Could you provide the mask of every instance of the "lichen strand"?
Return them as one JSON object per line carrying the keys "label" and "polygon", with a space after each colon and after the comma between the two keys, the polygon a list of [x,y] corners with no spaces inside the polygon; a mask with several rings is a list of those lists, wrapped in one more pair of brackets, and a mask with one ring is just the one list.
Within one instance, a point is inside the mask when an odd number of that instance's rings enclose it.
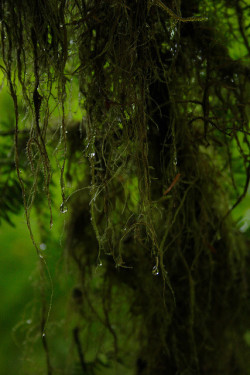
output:
{"label": "lichen strand", "polygon": [[[30,210],[37,202],[42,184],[51,211],[50,183],[54,155],[61,174],[62,207],[70,206],[73,213],[68,221],[66,247],[78,270],[79,284],[72,295],[80,323],[73,335],[82,370],[86,371],[81,341],[89,340],[85,351],[97,350],[94,362],[98,362],[106,343],[112,341],[113,349],[109,365],[139,374],[246,374],[247,355],[243,340],[250,308],[246,305],[247,282],[245,245],[232,220],[228,201],[234,197],[236,205],[243,199],[249,182],[248,117],[249,69],[244,61],[232,59],[226,46],[232,42],[231,27],[239,22],[242,48],[249,50],[241,5],[219,0],[217,13],[209,1],[171,2],[138,0],[116,1],[12,1],[1,1],[1,42],[3,67],[14,103],[16,119],[15,141],[17,174],[22,188],[27,221],[31,236],[38,251],[30,225]],[[32,120],[24,123],[30,130],[27,146],[27,157],[30,167],[24,179],[20,173],[19,148],[20,109],[25,102]],[[66,99],[73,78],[79,81],[79,102],[84,116],[80,125],[68,122]],[[81,329],[84,324],[100,325],[99,350]],[[244,188],[235,187],[235,157],[246,178]],[[73,191],[66,191],[65,178],[78,187]],[[49,359],[47,343],[43,339],[50,375],[53,370]],[[59,129],[53,128],[53,117],[60,117]],[[132,319],[124,330],[125,311]],[[205,18],[196,16],[201,8],[206,9]],[[128,344],[134,349],[131,354],[126,350]],[[226,32],[220,33],[217,24]],[[71,131],[66,133],[68,123]]]}

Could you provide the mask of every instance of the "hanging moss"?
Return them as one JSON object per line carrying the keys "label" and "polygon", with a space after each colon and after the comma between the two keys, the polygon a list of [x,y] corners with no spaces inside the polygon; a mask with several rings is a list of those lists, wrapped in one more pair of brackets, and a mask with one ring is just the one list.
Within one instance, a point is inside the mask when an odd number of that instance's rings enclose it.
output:
{"label": "hanging moss", "polygon": [[[73,292],[73,305],[79,317],[79,323],[73,330],[73,339],[79,364],[78,370],[71,367],[68,373],[98,373],[98,362],[103,367],[112,365],[114,373],[155,374],[247,374],[247,348],[243,338],[249,322],[247,255],[245,242],[232,220],[231,212],[246,194],[250,176],[248,115],[249,111],[249,27],[245,14],[249,10],[244,2],[180,1],[165,2],[156,0],[99,1],[26,1],[2,1],[0,9],[2,62],[0,66],[7,79],[15,110],[15,126],[14,135],[16,172],[21,187],[27,223],[33,243],[40,257],[42,279],[46,279],[47,263],[34,239],[30,219],[32,207],[38,205],[42,196],[46,197],[51,227],[53,222],[51,188],[54,169],[60,169],[61,212],[65,214],[70,206],[72,212],[67,223],[66,250],[78,272],[78,285]],[[47,357],[48,375],[54,372],[45,331],[51,305],[44,300],[41,327],[43,344]],[[82,115],[80,123],[75,120],[70,109],[72,84],[79,82],[79,105]],[[20,172],[24,167],[21,155],[24,151],[19,132],[28,131],[25,174]],[[245,180],[241,188],[235,185],[235,157],[234,152]],[[95,343],[84,332],[84,324],[97,327]],[[229,50],[238,42],[246,55],[235,58]],[[111,340],[113,349],[110,354],[104,344]],[[22,105],[26,107],[26,120],[22,122]],[[70,190],[64,182],[69,181],[74,188]]]}

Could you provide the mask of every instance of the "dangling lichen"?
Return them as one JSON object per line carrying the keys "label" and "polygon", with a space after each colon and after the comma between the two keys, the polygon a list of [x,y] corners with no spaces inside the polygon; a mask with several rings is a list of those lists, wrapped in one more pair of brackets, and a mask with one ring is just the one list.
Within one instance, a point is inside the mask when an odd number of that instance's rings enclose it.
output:
{"label": "dangling lichen", "polygon": [[[15,110],[15,164],[22,191],[27,223],[37,254],[42,256],[33,235],[30,218],[31,211],[41,197],[41,186],[46,197],[52,226],[52,205],[51,186],[54,169],[59,168],[62,201],[60,213],[72,212],[67,225],[66,247],[78,270],[79,282],[73,293],[74,307],[79,317],[79,324],[73,328],[72,334],[82,372],[92,371],[103,354],[107,359],[112,340],[111,360],[117,373],[133,362],[133,374],[195,374],[243,371],[245,358],[231,344],[234,340],[244,353],[243,333],[247,326],[246,287],[246,254],[244,242],[234,227],[230,213],[246,196],[250,173],[249,166],[248,111],[249,71],[244,62],[234,58],[227,47],[233,41],[231,31],[237,22],[242,47],[248,54],[249,50],[241,5],[219,1],[218,6],[207,1],[173,2],[139,0],[135,1],[27,1],[17,2],[13,0],[1,2],[1,26],[2,68],[7,78]],[[82,115],[81,123],[69,119],[70,88],[74,80],[79,84],[79,105]],[[83,351],[93,354],[95,345],[82,329],[85,323],[91,328],[97,323],[100,330],[97,335],[101,345],[87,364]],[[21,175],[19,135],[24,128],[29,130],[26,147],[27,163],[25,174]],[[245,179],[243,188],[239,189],[235,182],[236,156]],[[124,313],[119,321],[119,309],[130,315],[132,322],[127,324],[127,332],[123,328]],[[47,342],[43,335],[49,375],[53,372]],[[42,317],[42,334],[44,334],[48,312],[45,308]],[[126,352],[126,339],[135,350],[134,356]],[[28,111],[25,122],[20,121],[24,104]],[[83,345],[83,336],[93,350]],[[232,306],[238,306],[238,310],[231,314]],[[217,23],[225,32],[218,32]]]}

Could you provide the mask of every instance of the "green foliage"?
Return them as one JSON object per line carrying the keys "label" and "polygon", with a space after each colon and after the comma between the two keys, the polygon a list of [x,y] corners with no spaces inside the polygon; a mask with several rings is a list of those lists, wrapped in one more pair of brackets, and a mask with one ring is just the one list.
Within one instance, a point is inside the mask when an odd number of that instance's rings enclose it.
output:
{"label": "green foliage", "polygon": [[17,180],[16,179],[10,180],[10,178],[8,178],[8,182],[7,180],[3,185],[0,185],[1,193],[0,206],[1,218],[5,220],[10,224],[13,225],[13,224],[10,218],[10,213],[15,214],[19,213],[22,202],[22,199],[20,186]]}
{"label": "green foliage", "polygon": [[[16,176],[16,171],[13,153],[14,155],[13,141],[14,131],[12,131],[12,127],[14,119],[13,116],[13,104],[10,96],[7,91],[3,80],[3,86],[0,92],[0,124],[1,128],[0,135],[0,169],[1,173],[0,182],[0,188],[1,192],[0,201],[0,220],[4,220],[13,226],[13,224],[10,218],[11,214],[18,214],[23,205],[22,196],[20,186]],[[0,78],[4,79],[1,75]]]}

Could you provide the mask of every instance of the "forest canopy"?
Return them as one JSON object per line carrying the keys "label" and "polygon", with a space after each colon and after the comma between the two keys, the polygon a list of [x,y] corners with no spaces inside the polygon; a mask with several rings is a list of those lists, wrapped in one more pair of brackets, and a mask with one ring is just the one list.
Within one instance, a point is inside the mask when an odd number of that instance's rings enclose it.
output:
{"label": "forest canopy", "polygon": [[[248,189],[250,176],[249,151],[250,73],[250,5],[245,0],[192,0],[188,1],[144,0],[0,0],[0,61],[2,88],[0,102],[0,220],[13,225],[13,218],[23,209],[29,234],[37,255],[38,267],[36,294],[40,302],[32,310],[34,325],[26,331],[25,347],[35,342],[41,342],[40,360],[32,362],[32,353],[27,356],[24,374],[126,374],[147,375],[250,374],[249,349],[246,338],[250,323],[249,284],[249,228],[246,223],[236,222],[233,214],[243,202],[249,203]],[[65,314],[56,329],[57,298],[61,299]],[[64,221],[59,238],[53,227],[59,212]],[[59,297],[55,292],[60,283],[66,287]],[[7,112],[5,102],[12,99],[12,111]]]}

